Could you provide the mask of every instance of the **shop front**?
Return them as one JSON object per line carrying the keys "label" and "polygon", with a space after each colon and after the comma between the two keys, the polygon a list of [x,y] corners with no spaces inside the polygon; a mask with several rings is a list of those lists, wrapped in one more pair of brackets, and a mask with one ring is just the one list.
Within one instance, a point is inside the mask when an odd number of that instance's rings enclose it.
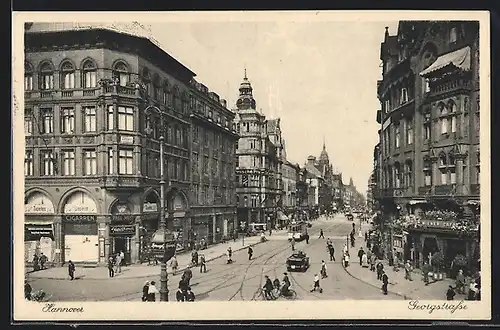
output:
{"label": "shop front", "polygon": [[167,207],[168,211],[168,215],[167,228],[173,232],[177,243],[176,252],[183,251],[189,247],[189,241],[188,232],[190,228],[190,224],[188,222],[189,217],[188,214],[188,207],[187,202],[185,198],[178,190],[174,189],[174,190],[170,192]]}
{"label": "shop front", "polygon": [[139,258],[138,248],[136,243],[138,240],[138,224],[139,214],[133,214],[131,205],[127,202],[118,201],[112,206],[109,224],[109,250],[112,255],[123,252],[125,257],[125,263],[137,262]]}
{"label": "shop front", "polygon": [[81,191],[76,191],[69,196],[66,200],[63,211],[63,218],[64,254],[64,261],[66,262],[70,260],[74,262],[83,263],[99,263],[99,245],[97,215],[97,206],[93,198],[85,192]]}
{"label": "shop front", "polygon": [[57,261],[56,255],[61,251],[57,251],[54,232],[55,212],[53,204],[47,196],[39,192],[33,192],[26,197],[25,206],[25,210],[24,229],[25,233],[24,240],[25,249],[24,256],[25,262],[31,262],[35,254],[39,256],[42,252],[46,256],[49,263]]}

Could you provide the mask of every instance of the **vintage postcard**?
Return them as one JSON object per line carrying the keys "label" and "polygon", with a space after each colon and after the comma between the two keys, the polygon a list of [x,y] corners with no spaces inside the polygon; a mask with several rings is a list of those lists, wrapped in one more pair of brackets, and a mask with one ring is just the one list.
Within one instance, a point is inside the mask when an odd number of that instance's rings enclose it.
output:
{"label": "vintage postcard", "polygon": [[13,124],[14,190],[14,320],[163,320],[384,319],[478,320],[491,318],[490,219],[490,111],[489,14],[485,12],[334,11],[256,12],[86,12],[13,13]]}

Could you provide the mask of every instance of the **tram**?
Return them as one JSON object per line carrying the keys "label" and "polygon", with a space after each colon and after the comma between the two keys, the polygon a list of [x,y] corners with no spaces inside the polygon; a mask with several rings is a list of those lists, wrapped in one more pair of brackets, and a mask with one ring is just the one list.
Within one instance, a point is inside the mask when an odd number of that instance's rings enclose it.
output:
{"label": "tram", "polygon": [[307,229],[307,223],[303,221],[299,221],[301,222],[295,222],[291,223],[288,227],[288,240],[292,240],[293,237],[296,241],[300,241],[304,239],[305,239],[308,234]]}

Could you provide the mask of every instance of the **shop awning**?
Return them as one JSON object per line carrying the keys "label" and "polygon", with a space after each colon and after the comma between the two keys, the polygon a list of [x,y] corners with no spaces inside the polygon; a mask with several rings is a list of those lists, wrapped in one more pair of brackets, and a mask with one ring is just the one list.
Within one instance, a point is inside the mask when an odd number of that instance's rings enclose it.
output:
{"label": "shop awning", "polygon": [[54,239],[53,229],[52,224],[25,224],[25,241],[36,241],[41,240],[39,239],[43,237],[47,237],[53,239]]}
{"label": "shop awning", "polygon": [[420,76],[424,77],[429,75],[434,72],[442,69],[446,67],[450,66],[467,71],[469,71],[471,67],[471,56],[470,54],[471,50],[469,46],[457,50],[443,55],[439,56],[436,61],[427,68],[420,73]]}

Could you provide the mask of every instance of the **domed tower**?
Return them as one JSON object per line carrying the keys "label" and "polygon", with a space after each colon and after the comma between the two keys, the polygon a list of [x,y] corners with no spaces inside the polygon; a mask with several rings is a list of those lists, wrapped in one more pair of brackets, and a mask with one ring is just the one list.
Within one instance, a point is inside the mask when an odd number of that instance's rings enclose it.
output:
{"label": "domed tower", "polygon": [[244,78],[240,85],[239,92],[240,92],[239,97],[236,103],[238,110],[247,110],[251,109],[256,110],[256,102],[254,98],[253,97],[253,89],[250,82],[247,77],[246,68],[245,71]]}

